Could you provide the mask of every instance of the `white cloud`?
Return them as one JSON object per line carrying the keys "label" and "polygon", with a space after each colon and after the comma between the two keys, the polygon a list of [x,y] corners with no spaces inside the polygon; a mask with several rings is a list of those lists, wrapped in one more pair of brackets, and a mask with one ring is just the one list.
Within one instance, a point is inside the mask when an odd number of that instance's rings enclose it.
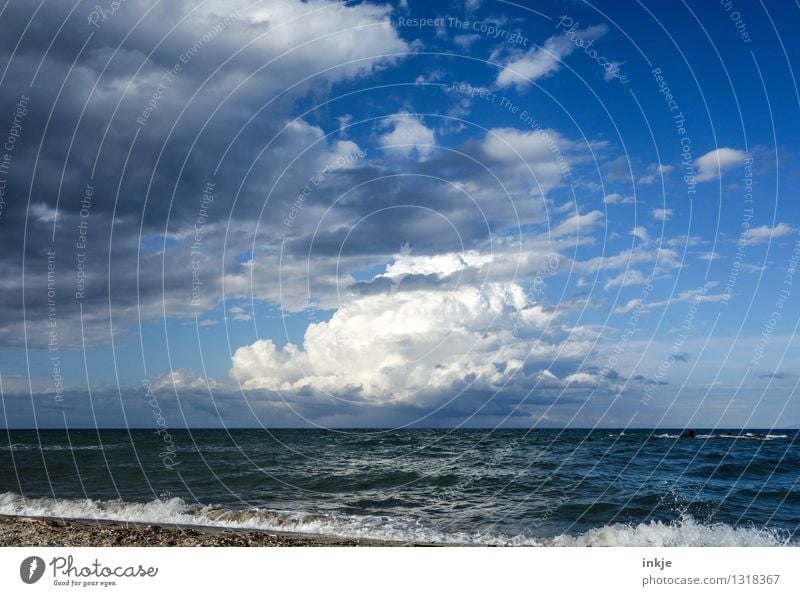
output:
{"label": "white cloud", "polygon": [[602,212],[595,210],[584,214],[577,214],[569,217],[551,230],[551,237],[558,238],[563,236],[584,233],[589,229],[598,225],[602,222],[603,216]]}
{"label": "white cloud", "polygon": [[666,269],[680,268],[679,255],[675,250],[659,248],[654,251],[651,246],[639,245],[635,249],[623,251],[615,255],[594,257],[585,261],[574,261],[572,267],[576,272],[590,274],[594,274],[599,271],[606,271],[627,268],[640,263],[655,262],[659,268]]}
{"label": "white cloud", "polygon": [[[658,308],[664,308],[677,303],[696,302],[694,303],[709,302],[719,302],[731,298],[726,294],[709,294],[708,290],[718,285],[718,281],[707,282],[702,288],[685,290],[670,298],[665,300],[647,303],[643,304],[643,312],[648,312],[653,309]],[[615,314],[626,314],[635,309],[640,302],[640,299],[633,299],[624,305],[616,308],[612,312]]]}
{"label": "white cloud", "polygon": [[602,378],[590,373],[582,372],[578,372],[566,376],[563,381],[567,384],[577,384],[586,386],[599,385]]}
{"label": "white cloud", "polygon": [[654,183],[658,179],[660,179],[674,169],[674,167],[669,165],[657,164],[659,163],[648,166],[647,173],[641,176],[638,180],[639,183],[645,185]]}
{"label": "white cloud", "polygon": [[636,308],[641,304],[644,305],[643,301],[639,298],[635,298],[630,300],[625,304],[612,310],[613,314],[626,314],[632,311]]}
{"label": "white cloud", "polygon": [[153,390],[158,391],[164,391],[168,399],[170,391],[193,390],[205,390],[221,388],[223,385],[218,381],[197,376],[192,370],[184,368],[178,368],[167,372],[161,375],[153,381],[152,386]]}
{"label": "white cloud", "polygon": [[649,235],[646,229],[642,226],[637,226],[632,229],[630,233],[644,242],[649,242]]}
{"label": "white cloud", "polygon": [[573,164],[584,159],[590,147],[571,140],[552,129],[541,129],[533,131],[527,131],[504,127],[491,129],[484,139],[481,148],[485,156],[498,164],[510,168],[501,176],[508,187],[508,180],[513,176],[512,180],[525,180],[527,186],[533,185],[535,194],[542,194],[560,184],[564,176],[568,174]]}
{"label": "white cloud", "polygon": [[614,287],[619,286],[626,287],[624,286],[637,285],[647,283],[648,279],[638,270],[628,269],[608,281],[604,286],[604,291]]}
{"label": "white cloud", "polygon": [[436,69],[431,70],[431,71],[419,74],[415,79],[414,83],[418,85],[425,84],[434,83],[444,78],[448,74],[444,70]]}
{"label": "white cloud", "polygon": [[785,236],[795,231],[796,229],[784,223],[778,223],[774,228],[767,225],[748,229],[745,235],[745,243],[749,245],[755,245],[770,242],[774,239]]}
{"label": "white cloud", "polygon": [[535,163],[553,160],[561,152],[571,150],[575,147],[574,143],[553,129],[543,129],[535,131],[526,131],[506,127],[492,129],[486,136],[482,146],[484,153],[495,160],[506,162],[515,163],[521,160]]}
{"label": "white cloud", "polygon": [[618,193],[611,193],[604,196],[603,202],[606,204],[631,204],[635,202],[634,197],[622,195]]}
{"label": "white cloud", "polygon": [[673,210],[668,208],[657,208],[650,211],[653,218],[657,220],[664,221],[669,220],[673,214]]}
{"label": "white cloud", "polygon": [[417,256],[409,254],[401,255],[391,264],[387,266],[386,272],[382,277],[393,278],[400,278],[410,275],[429,275],[433,274],[442,277],[461,271],[471,267],[479,268],[493,260],[491,255],[484,255],[474,251],[468,251],[463,253],[449,253],[434,255]]}
{"label": "white cloud", "polygon": [[354,266],[346,259],[339,259],[341,270],[337,270],[337,259],[320,259],[311,261],[301,257],[270,252],[243,263],[238,267],[226,273],[224,280],[224,289],[228,295],[244,298],[253,298],[267,301],[280,305],[281,309],[290,312],[299,312],[311,308],[331,309],[338,305],[338,295],[356,281],[346,271]]}
{"label": "white cloud", "polygon": [[[411,49],[399,36],[389,18],[392,12],[391,6],[364,3],[352,5],[324,0],[311,0],[304,2],[293,0],[273,0],[269,2],[253,4],[247,0],[241,0],[238,21],[243,29],[258,30],[269,30],[269,35],[261,36],[253,51],[265,56],[287,53],[277,66],[291,79],[317,73],[315,78],[334,80],[351,78],[368,73],[380,65],[395,62],[398,58],[390,54],[407,52]],[[224,7],[209,5],[198,15],[213,22],[219,19],[216,13],[233,11],[237,6],[225,2]],[[284,77],[273,75],[278,85],[286,86]],[[231,35],[231,43],[237,43],[237,35]]]}
{"label": "white cloud", "polygon": [[248,321],[252,319],[252,317],[247,310],[239,306],[235,306],[228,309],[229,318],[236,321]]}
{"label": "white cloud", "polygon": [[724,147],[708,152],[694,161],[698,172],[694,179],[698,182],[704,182],[718,179],[726,172],[735,166],[742,163],[748,156],[746,152],[730,148]]}
{"label": "white cloud", "polygon": [[620,76],[620,68],[623,63],[616,61],[610,61],[611,68],[604,68],[604,73],[603,78],[606,82],[615,80],[616,78]]}
{"label": "white cloud", "polygon": [[677,269],[683,266],[679,260],[679,253],[672,249],[667,249],[658,247],[655,252],[655,262],[657,267],[661,269]]}
{"label": "white cloud", "polygon": [[407,157],[415,155],[420,159],[425,159],[434,151],[436,142],[434,131],[426,126],[420,117],[406,112],[401,112],[386,118],[385,126],[392,129],[380,136],[379,140],[385,151],[391,154]]}
{"label": "white cloud", "polygon": [[576,333],[575,338],[565,335],[560,327],[547,331],[555,316],[540,305],[531,303],[518,285],[493,283],[480,286],[465,286],[449,291],[411,291],[358,297],[340,307],[329,321],[309,325],[302,348],[291,344],[279,349],[267,338],[235,351],[231,373],[247,390],[260,389],[295,395],[301,392],[326,393],[349,399],[360,398],[375,401],[396,400],[419,404],[432,397],[453,397],[449,391],[469,385],[472,389],[497,390],[521,372],[525,358],[581,357],[587,353],[592,340],[586,334]]}
{"label": "white cloud", "polygon": [[464,50],[469,50],[470,46],[476,41],[480,39],[480,35],[476,34],[463,34],[459,35],[455,35],[453,38],[453,42],[458,46]]}
{"label": "white cloud", "polygon": [[[562,60],[578,48],[576,44],[564,35],[557,35],[547,39],[542,48],[532,48],[524,54],[514,56],[506,63],[496,79],[496,85],[502,88],[513,85],[522,88],[531,82],[551,74],[560,69]],[[607,32],[607,25],[598,25],[574,32],[576,35],[587,41],[598,39]]]}
{"label": "white cloud", "polygon": [[58,215],[58,211],[54,208],[50,207],[43,203],[37,203],[30,206],[30,214],[40,223],[53,223],[56,219]]}

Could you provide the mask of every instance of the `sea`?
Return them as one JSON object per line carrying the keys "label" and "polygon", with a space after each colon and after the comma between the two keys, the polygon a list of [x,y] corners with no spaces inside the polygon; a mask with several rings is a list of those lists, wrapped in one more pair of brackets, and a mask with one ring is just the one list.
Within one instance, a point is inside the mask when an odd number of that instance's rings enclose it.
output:
{"label": "sea", "polygon": [[798,545],[800,538],[800,436],[797,430],[739,429],[697,430],[695,438],[681,438],[677,429],[637,430],[467,430],[461,429],[377,430],[253,429],[139,430],[0,430],[0,514],[210,526],[427,543],[552,546],[759,546]]}

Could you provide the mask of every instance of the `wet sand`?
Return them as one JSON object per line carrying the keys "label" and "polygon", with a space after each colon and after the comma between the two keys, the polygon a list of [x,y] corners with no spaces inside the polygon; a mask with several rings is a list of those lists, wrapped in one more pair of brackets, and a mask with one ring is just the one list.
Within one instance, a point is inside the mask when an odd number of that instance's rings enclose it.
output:
{"label": "wet sand", "polygon": [[163,546],[186,546],[263,547],[274,546],[289,547],[344,546],[348,547],[379,546],[434,546],[429,544],[395,542],[364,539],[354,539],[315,535],[246,530],[237,530],[200,526],[159,525],[108,521],[0,516],[0,546],[75,547],[123,546],[132,547]]}

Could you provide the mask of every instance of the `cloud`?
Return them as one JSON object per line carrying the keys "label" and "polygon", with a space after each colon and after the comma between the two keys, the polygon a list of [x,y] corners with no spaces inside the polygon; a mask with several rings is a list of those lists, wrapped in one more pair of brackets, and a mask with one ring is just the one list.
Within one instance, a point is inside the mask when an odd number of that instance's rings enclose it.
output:
{"label": "cloud", "polygon": [[40,223],[51,224],[56,221],[58,214],[57,210],[42,203],[38,203],[31,205],[30,212],[34,219]]}
{"label": "cloud", "polygon": [[355,399],[419,403],[453,397],[457,391],[465,389],[496,392],[522,373],[527,359],[577,358],[588,353],[588,338],[570,337],[559,328],[549,329],[555,315],[527,299],[521,287],[515,284],[492,284],[465,286],[446,291],[432,290],[386,293],[359,297],[341,306],[329,321],[309,325],[301,348],[290,343],[280,349],[268,338],[237,349],[233,357],[231,374],[245,390],[269,390],[294,398],[305,392],[329,394],[346,400]]}
{"label": "cloud", "polygon": [[[679,293],[666,300],[650,302],[643,305],[643,312],[649,312],[653,309],[660,308],[665,308],[677,303],[693,302],[697,303],[706,302],[720,302],[731,298],[728,294],[709,294],[708,290],[718,285],[718,282],[707,282],[703,287],[686,290]],[[624,305],[614,309],[612,314],[626,314],[636,308],[640,302],[639,299],[633,299]]]}
{"label": "cloud", "polygon": [[667,174],[673,170],[674,166],[659,164],[653,164],[648,166],[645,174],[638,179],[639,184],[647,185],[652,184],[657,180],[662,179]]}
{"label": "cloud", "polygon": [[191,369],[181,368],[177,368],[163,374],[156,378],[152,383],[152,389],[155,391],[165,391],[205,390],[207,391],[222,388],[223,386],[220,382],[213,379],[206,379],[195,374]]}
{"label": "cloud", "polygon": [[610,68],[604,67],[604,71],[603,80],[607,82],[614,80],[620,76],[620,68],[623,64],[622,62],[614,61],[609,61]]}
{"label": "cloud", "polygon": [[453,41],[457,46],[466,51],[470,49],[471,45],[476,41],[480,39],[480,35],[476,34],[462,34],[453,36]]}
{"label": "cloud", "polygon": [[563,236],[574,235],[584,233],[600,224],[603,219],[603,213],[597,210],[582,214],[577,214],[569,217],[556,226],[551,231],[551,237],[558,238]]}
{"label": "cloud", "polygon": [[252,319],[252,317],[249,312],[245,309],[239,306],[232,306],[228,311],[230,319],[236,321],[248,321]]}
{"label": "cloud", "polygon": [[695,166],[698,172],[694,179],[698,182],[704,182],[718,179],[733,167],[741,163],[748,157],[748,153],[743,151],[725,147],[713,150],[703,155],[695,160]]}
{"label": "cloud", "polygon": [[[532,48],[525,53],[513,55],[503,66],[496,80],[496,85],[501,88],[512,86],[523,88],[532,82],[557,72],[561,68],[562,60],[575,51],[579,47],[565,35],[556,35],[547,39],[541,48]],[[608,29],[606,25],[598,25],[574,32],[574,35],[588,41],[596,40],[604,35]]]}
{"label": "cloud", "polygon": [[642,226],[636,226],[631,230],[631,234],[639,239],[643,242],[648,242],[650,238],[648,233],[646,229]]}
{"label": "cloud", "polygon": [[652,246],[642,243],[633,249],[625,250],[614,255],[594,257],[585,261],[574,261],[571,266],[576,272],[589,274],[593,274],[599,271],[604,271],[624,269],[640,263],[655,263],[656,268],[664,271],[681,267],[679,255],[673,248],[657,248],[653,250]]}
{"label": "cloud", "polygon": [[[409,47],[400,37],[388,18],[393,10],[390,6],[364,3],[355,5],[319,0],[304,2],[296,0],[278,0],[255,5],[245,0],[235,5],[224,3],[224,7],[210,5],[203,16],[208,18],[210,13],[238,8],[242,17],[242,29],[248,28],[264,31],[269,30],[270,34],[259,38],[255,50],[269,56],[275,56],[286,52],[287,48],[292,49],[284,63],[290,76],[287,81],[295,81],[300,73],[320,73],[319,76],[336,80],[354,78],[368,73],[378,66],[396,61],[397,57],[388,54],[410,51]],[[274,82],[285,89],[287,79]],[[231,41],[236,43],[236,36],[232,36]]]}
{"label": "cloud", "polygon": [[619,286],[623,287],[633,285],[640,285],[648,282],[648,279],[639,270],[629,269],[621,273],[608,281],[604,286],[604,291],[614,287]]}
{"label": "cloud", "polygon": [[795,379],[798,377],[796,375],[791,373],[780,371],[773,371],[775,372],[763,373],[757,376],[762,379],[779,380]]}
{"label": "cloud", "polygon": [[521,130],[508,127],[491,129],[484,139],[482,146],[483,152],[488,156],[496,160],[509,163],[516,163],[522,160],[535,163],[553,161],[560,153],[576,149],[576,144],[553,129],[542,129],[534,131]]}
{"label": "cloud", "polygon": [[400,279],[412,275],[434,275],[442,277],[451,275],[469,268],[479,268],[486,264],[491,263],[494,258],[490,255],[485,255],[475,251],[469,251],[462,253],[449,253],[434,255],[418,256],[412,255],[410,250],[406,250],[405,254],[401,254],[393,263],[387,266],[386,273],[381,276],[391,279]]}
{"label": "cloud", "polygon": [[507,127],[491,129],[485,136],[481,145],[483,155],[506,169],[498,173],[507,187],[518,180],[527,180],[527,185],[534,194],[543,194],[561,184],[574,166],[588,159],[590,152],[600,150],[605,146],[603,142],[582,143],[569,139],[554,129],[523,130]]}
{"label": "cloud", "polygon": [[673,210],[668,208],[658,208],[651,210],[650,214],[654,219],[662,221],[666,221],[670,219],[673,214]]}
{"label": "cloud", "polygon": [[401,112],[386,118],[384,126],[392,129],[379,137],[379,142],[387,153],[404,157],[415,156],[419,159],[425,159],[431,155],[435,149],[436,141],[434,130],[425,126],[421,117],[407,112]]}
{"label": "cloud", "polygon": [[230,375],[246,391],[277,393],[292,403],[301,403],[309,396],[331,395],[339,400],[436,406],[464,391],[491,396],[499,392],[505,395],[520,395],[530,390],[537,372],[554,365],[563,374],[575,373],[581,359],[586,358],[598,333],[584,326],[570,326],[559,320],[566,314],[530,297],[517,282],[486,280],[506,278],[515,272],[510,253],[482,254],[473,250],[458,254],[418,255],[405,251],[357,293],[346,294],[329,320],[310,324],[300,345],[289,343],[279,348],[271,339],[262,339],[235,350]]}
{"label": "cloud", "polygon": [[[28,214],[25,201],[10,202],[3,208],[5,254],[0,257],[5,299],[0,305],[0,345],[46,348],[46,306],[39,296],[40,288],[24,278],[21,254],[26,216],[28,239],[50,237],[56,215],[59,225],[53,244],[57,272],[59,348],[67,350],[106,342],[157,317],[188,317],[213,310],[220,300],[222,276],[238,272],[242,256],[252,245],[265,190],[282,180],[259,227],[272,237],[258,246],[273,246],[292,202],[321,164],[353,144],[329,142],[320,128],[296,119],[298,102],[314,94],[323,98],[335,84],[351,82],[402,60],[403,53],[413,51],[390,22],[391,6],[366,3],[350,4],[325,0],[282,0],[255,4],[246,0],[156,3],[132,0],[96,28],[86,24],[93,5],[78,6],[67,23],[59,10],[41,11],[20,52],[12,58],[13,44],[0,44],[0,52],[8,66],[0,95],[2,106],[13,106],[37,74],[36,82],[66,79],[63,85],[36,85],[36,109],[29,111],[14,157],[14,177],[9,177],[6,195],[27,196],[32,185],[38,198]],[[88,278],[80,312],[75,296],[76,226],[87,183],[94,188],[85,265]],[[198,304],[190,305],[191,269],[188,257],[203,186],[215,171],[216,194],[206,210],[200,251],[196,258],[203,292]],[[4,29],[23,31],[31,16],[25,7],[9,5],[3,12]],[[47,270],[47,255],[42,244],[25,252],[24,271]],[[325,191],[319,188],[305,213],[314,211]],[[47,141],[38,151],[35,142],[47,126]],[[150,101],[157,106],[139,123]],[[183,65],[179,72],[167,75],[176,63]],[[222,204],[237,205],[223,215]],[[27,317],[28,336],[24,333],[23,308]],[[33,290],[22,293],[23,282]]]}
{"label": "cloud", "polygon": [[779,223],[773,227],[766,225],[758,227],[753,227],[748,229],[745,234],[745,243],[748,245],[756,245],[770,242],[774,239],[788,235],[795,231],[795,228],[784,223]]}
{"label": "cloud", "polygon": [[630,196],[622,195],[618,193],[611,193],[604,196],[603,202],[606,204],[630,204],[635,203],[634,197]]}

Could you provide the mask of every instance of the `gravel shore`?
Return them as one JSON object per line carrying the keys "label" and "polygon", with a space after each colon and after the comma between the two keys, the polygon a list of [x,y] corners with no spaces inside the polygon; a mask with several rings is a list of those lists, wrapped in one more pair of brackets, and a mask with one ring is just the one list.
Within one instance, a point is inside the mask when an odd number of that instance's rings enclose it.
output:
{"label": "gravel shore", "polygon": [[0,546],[78,547],[119,546],[137,547],[156,546],[222,546],[226,547],[273,546],[346,546],[350,547],[371,546],[424,546],[417,544],[360,539],[352,539],[312,535],[224,529],[195,526],[155,525],[102,521],[0,516]]}

